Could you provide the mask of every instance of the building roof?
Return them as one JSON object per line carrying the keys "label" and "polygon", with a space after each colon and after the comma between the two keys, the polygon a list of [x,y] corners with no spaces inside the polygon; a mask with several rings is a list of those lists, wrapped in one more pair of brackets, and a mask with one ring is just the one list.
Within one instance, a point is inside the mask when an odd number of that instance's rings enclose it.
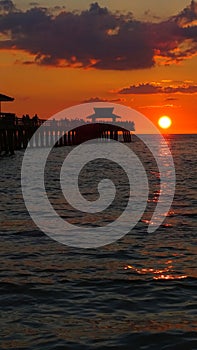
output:
{"label": "building roof", "polygon": [[121,118],[120,116],[113,114],[114,107],[99,108],[97,107],[98,108],[94,108],[95,113],[87,117],[87,119],[92,119],[92,118],[96,119],[107,118]]}
{"label": "building roof", "polygon": [[14,101],[14,98],[8,96],[3,94],[0,94],[0,102],[6,101],[4,102],[8,101],[6,102],[13,101]]}

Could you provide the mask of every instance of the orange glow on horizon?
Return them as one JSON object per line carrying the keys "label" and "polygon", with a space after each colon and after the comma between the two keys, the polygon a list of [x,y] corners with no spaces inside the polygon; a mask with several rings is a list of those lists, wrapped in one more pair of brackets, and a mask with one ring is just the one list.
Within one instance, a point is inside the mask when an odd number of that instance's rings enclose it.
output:
{"label": "orange glow on horizon", "polygon": [[[24,51],[20,51],[16,49],[11,50],[1,49],[1,54],[0,73],[3,84],[0,92],[15,97],[14,103],[4,103],[2,107],[4,112],[13,112],[20,117],[24,114],[28,114],[32,117],[36,112],[41,119],[47,119],[56,113],[68,107],[80,104],[84,101],[89,100],[95,96],[103,100],[125,105],[142,113],[156,125],[158,125],[158,116],[166,115],[170,117],[173,122],[169,129],[162,129],[174,134],[184,133],[189,134],[193,134],[197,132],[196,115],[197,93],[148,94],[122,95],[118,93],[121,87],[131,85],[138,85],[143,82],[152,82],[152,71],[147,68],[145,77],[143,71],[113,71],[92,69],[91,67],[85,69],[73,67],[53,67],[38,65],[33,62],[34,56]],[[155,74],[154,81],[163,84],[172,84],[180,79],[180,72],[177,65],[166,68],[162,72],[159,66],[155,66]],[[196,65],[196,57],[190,61],[186,61],[182,69],[181,81],[195,85],[197,83],[193,79],[193,75]],[[33,64],[24,64],[24,61],[29,62]]]}

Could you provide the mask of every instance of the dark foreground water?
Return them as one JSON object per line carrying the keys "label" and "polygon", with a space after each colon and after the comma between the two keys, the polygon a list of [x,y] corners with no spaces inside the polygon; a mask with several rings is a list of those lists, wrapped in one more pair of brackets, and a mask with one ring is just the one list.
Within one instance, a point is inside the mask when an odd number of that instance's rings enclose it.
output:
{"label": "dark foreground water", "polygon": [[[196,210],[197,198],[196,143],[197,139],[195,135],[171,136],[166,137],[173,154],[176,168],[177,180],[176,195],[170,212],[162,226],[155,233],[147,234],[147,224],[150,218],[150,209],[147,209],[142,219],[134,229],[122,239],[117,242],[102,248],[85,250],[67,247],[52,240],[37,229],[28,214],[23,202],[20,185],[20,172],[23,152],[18,152],[14,157],[0,157],[0,166],[1,204],[0,209],[1,239],[0,281],[1,303],[0,349],[54,350],[79,349],[140,349],[144,350],[177,349],[197,349],[197,281],[196,262],[197,244],[196,240],[197,232]],[[149,204],[156,202],[158,195],[158,175],[154,162],[150,162],[150,155],[143,150],[145,165],[153,191],[149,198]],[[54,164],[58,163],[58,158],[64,152],[63,148],[53,151]],[[56,193],[55,174],[49,187],[50,193]],[[136,142],[134,146],[140,152],[140,147]],[[62,208],[59,202],[57,210]]]}

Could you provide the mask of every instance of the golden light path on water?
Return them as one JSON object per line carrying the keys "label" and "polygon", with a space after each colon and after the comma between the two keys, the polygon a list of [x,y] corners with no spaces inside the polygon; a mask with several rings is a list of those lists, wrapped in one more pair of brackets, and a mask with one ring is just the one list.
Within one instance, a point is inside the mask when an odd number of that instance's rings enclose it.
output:
{"label": "golden light path on water", "polygon": [[[144,275],[151,275],[152,278],[156,280],[162,280],[160,279],[167,280],[171,280],[184,279],[188,277],[187,275],[179,275],[173,274],[173,267],[174,266],[170,265],[163,269],[145,268],[137,268],[133,266],[129,265],[128,265],[124,267],[124,270],[130,270],[136,272],[137,274]],[[166,263],[170,264],[173,262],[170,260]]]}

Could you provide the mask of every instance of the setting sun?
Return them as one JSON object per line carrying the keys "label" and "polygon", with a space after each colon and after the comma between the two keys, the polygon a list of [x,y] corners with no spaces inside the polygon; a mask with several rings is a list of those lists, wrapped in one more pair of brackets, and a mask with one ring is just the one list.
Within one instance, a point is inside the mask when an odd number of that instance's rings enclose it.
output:
{"label": "setting sun", "polygon": [[172,123],[172,121],[170,117],[166,116],[163,116],[159,118],[158,123],[161,128],[166,129],[170,127]]}

